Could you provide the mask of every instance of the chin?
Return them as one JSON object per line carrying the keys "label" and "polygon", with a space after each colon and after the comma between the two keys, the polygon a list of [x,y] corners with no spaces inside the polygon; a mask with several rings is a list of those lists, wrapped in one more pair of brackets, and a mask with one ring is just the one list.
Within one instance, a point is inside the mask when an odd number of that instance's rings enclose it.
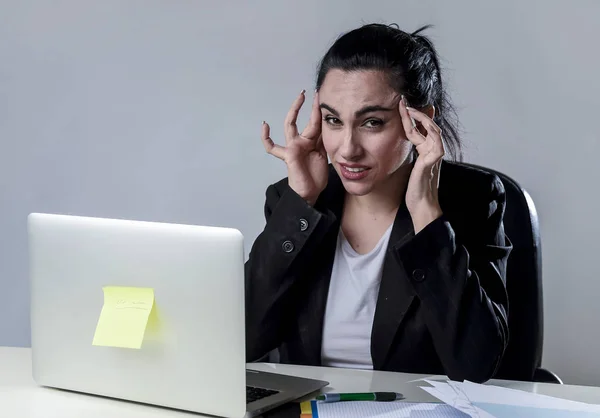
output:
{"label": "chin", "polygon": [[363,196],[368,194],[372,191],[373,187],[371,183],[360,183],[343,180],[342,182],[347,193],[354,196]]}

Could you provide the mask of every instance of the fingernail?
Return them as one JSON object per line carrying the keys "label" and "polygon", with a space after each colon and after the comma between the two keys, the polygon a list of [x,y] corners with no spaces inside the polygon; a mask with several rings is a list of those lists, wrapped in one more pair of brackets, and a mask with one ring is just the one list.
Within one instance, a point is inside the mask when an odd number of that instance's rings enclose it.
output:
{"label": "fingernail", "polygon": [[305,94],[306,90],[304,89],[302,89],[300,94],[302,95]]}
{"label": "fingernail", "polygon": [[405,96],[403,95],[401,95],[401,102],[406,105],[405,102]]}
{"label": "fingernail", "polygon": [[264,125],[266,123],[263,119],[262,124]]}
{"label": "fingernail", "polygon": [[406,105],[406,109],[409,111],[415,111],[415,109],[411,107],[407,106]]}

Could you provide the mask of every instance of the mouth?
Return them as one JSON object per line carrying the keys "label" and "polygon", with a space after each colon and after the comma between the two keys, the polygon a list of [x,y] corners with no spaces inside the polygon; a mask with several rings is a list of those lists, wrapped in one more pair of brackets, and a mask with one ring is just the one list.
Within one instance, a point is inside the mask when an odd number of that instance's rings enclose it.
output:
{"label": "mouth", "polygon": [[364,179],[368,174],[370,170],[370,167],[365,166],[357,164],[345,164],[339,163],[341,173],[344,178],[348,180],[356,181]]}

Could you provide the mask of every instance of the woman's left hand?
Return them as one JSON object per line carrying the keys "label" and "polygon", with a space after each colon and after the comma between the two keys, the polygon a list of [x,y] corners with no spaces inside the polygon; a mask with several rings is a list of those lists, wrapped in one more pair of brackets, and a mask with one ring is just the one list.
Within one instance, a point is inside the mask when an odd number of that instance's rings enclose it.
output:
{"label": "woman's left hand", "polygon": [[[406,102],[403,97],[399,104],[399,110],[406,135],[409,141],[415,145],[418,155],[410,176],[406,193],[406,204],[411,216],[416,234],[433,221],[441,216],[442,212],[438,198],[438,191],[441,163],[445,152],[440,128],[432,119],[422,112],[407,106]],[[421,133],[413,123],[411,118],[423,127],[425,134]]]}

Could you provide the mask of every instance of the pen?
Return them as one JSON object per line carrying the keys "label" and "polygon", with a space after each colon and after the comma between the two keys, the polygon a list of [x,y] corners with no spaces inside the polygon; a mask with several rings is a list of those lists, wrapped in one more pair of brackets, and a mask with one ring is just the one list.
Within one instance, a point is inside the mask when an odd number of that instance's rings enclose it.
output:
{"label": "pen", "polygon": [[399,393],[389,392],[373,392],[369,393],[328,393],[316,396],[316,399],[322,401],[327,402],[354,401],[381,401],[386,402],[399,400],[404,399],[403,395]]}

